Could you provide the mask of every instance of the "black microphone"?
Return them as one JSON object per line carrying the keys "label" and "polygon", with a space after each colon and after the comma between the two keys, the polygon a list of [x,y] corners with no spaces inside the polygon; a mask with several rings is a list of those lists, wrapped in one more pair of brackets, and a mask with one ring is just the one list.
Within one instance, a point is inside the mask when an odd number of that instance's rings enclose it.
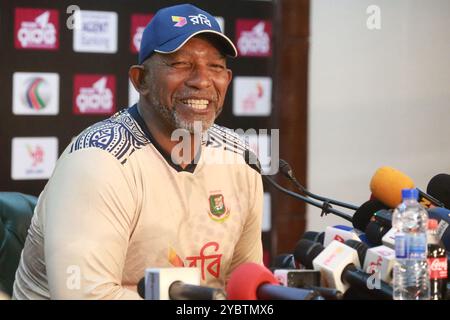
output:
{"label": "black microphone", "polygon": [[[186,284],[179,280],[177,281],[173,281],[169,286],[169,298],[172,300],[226,300],[226,293],[221,289],[202,286]],[[145,300],[145,276],[137,283],[137,290],[139,295]]]}
{"label": "black microphone", "polygon": [[279,269],[296,269],[297,267],[295,261],[294,255],[292,254],[283,254],[276,256],[273,260],[273,262],[270,269],[272,270]]}
{"label": "black microphone", "polygon": [[318,254],[324,250],[324,246],[317,242],[307,239],[301,239],[297,244],[294,250],[294,256],[297,263],[302,265],[308,269],[314,269],[312,262],[313,259],[309,259],[308,256],[312,256],[316,257]]}
{"label": "black microphone", "polygon": [[427,194],[441,201],[444,206],[448,209],[450,209],[450,174],[442,174],[435,175],[429,182],[427,188]]}
{"label": "black microphone", "polygon": [[378,200],[374,199],[373,200],[369,200],[362,204],[355,212],[352,218],[353,227],[359,230],[364,231],[371,220],[374,213],[380,210],[387,210],[390,208]]}
{"label": "black microphone", "polygon": [[305,202],[318,208],[322,209],[322,214],[332,213],[348,221],[352,221],[351,215],[345,213],[332,208],[330,204],[322,203],[312,200],[297,193],[291,191],[283,187],[277,183],[272,178],[267,175],[262,175],[261,172],[261,167],[259,161],[256,156],[251,150],[245,149],[244,152],[244,158],[247,164],[256,171],[261,174],[264,181],[268,183],[274,187],[278,190],[294,198]]}
{"label": "black microphone", "polygon": [[320,196],[313,193],[307,190],[306,187],[302,186],[296,178],[292,168],[285,160],[281,159],[279,161],[279,167],[282,174],[287,178],[305,195],[315,199],[321,201],[339,206],[353,210],[357,210],[358,206],[353,205],[349,204],[333,199]]}
{"label": "black microphone", "polygon": [[366,237],[371,244],[376,246],[383,244],[383,238],[386,234],[392,227],[392,215],[391,211],[383,209],[375,212],[365,230]]}
{"label": "black microphone", "polygon": [[303,233],[302,239],[307,239],[312,241],[317,242],[323,245],[324,243],[325,232],[307,231]]}
{"label": "black microphone", "polygon": [[366,244],[360,241],[355,240],[351,239],[349,239],[344,242],[347,246],[348,246],[356,250],[358,254],[359,262],[360,260],[360,265],[363,266],[367,251],[369,248]]}

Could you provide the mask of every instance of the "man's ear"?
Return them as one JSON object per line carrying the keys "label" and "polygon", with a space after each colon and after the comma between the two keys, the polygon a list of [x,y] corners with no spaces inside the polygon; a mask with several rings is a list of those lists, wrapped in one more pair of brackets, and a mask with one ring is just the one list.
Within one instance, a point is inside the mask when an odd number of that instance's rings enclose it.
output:
{"label": "man's ear", "polygon": [[228,81],[228,85],[231,81],[233,76],[232,70],[231,69],[227,69]]}
{"label": "man's ear", "polygon": [[145,95],[148,91],[148,87],[145,80],[145,71],[144,66],[140,65],[132,65],[129,70],[129,78],[133,84],[134,87],[140,94]]}

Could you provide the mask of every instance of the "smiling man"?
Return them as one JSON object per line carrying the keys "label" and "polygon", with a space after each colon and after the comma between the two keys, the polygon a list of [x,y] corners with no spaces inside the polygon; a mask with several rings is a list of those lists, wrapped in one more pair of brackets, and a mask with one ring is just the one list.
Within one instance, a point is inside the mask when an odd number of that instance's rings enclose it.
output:
{"label": "smiling man", "polygon": [[[262,263],[261,227],[262,209],[262,189],[261,176],[246,164],[242,155],[247,147],[230,131],[213,123],[221,111],[232,73],[226,66],[226,56],[236,57],[236,50],[231,40],[221,33],[218,23],[210,14],[191,5],[178,5],[159,10],[143,33],[138,65],[130,67],[129,76],[140,96],[138,103],[86,129],[69,145],[59,159],[53,174],[39,198],[16,276],[13,297],[17,299],[140,299],[136,287],[146,268],[181,267],[198,267],[201,272],[201,284],[224,288],[231,272],[240,264],[246,262]],[[174,155],[181,141],[171,137],[181,129],[184,143],[192,148],[181,149],[182,161]],[[233,158],[233,163],[207,160]]]}

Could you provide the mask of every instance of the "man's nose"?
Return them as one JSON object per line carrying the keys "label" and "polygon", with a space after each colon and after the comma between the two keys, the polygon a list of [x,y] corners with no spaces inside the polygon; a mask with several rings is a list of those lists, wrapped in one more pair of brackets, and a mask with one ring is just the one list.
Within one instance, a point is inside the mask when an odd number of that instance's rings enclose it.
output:
{"label": "man's nose", "polygon": [[202,89],[210,87],[212,84],[212,74],[209,69],[205,66],[196,66],[192,71],[186,81],[186,85],[197,89]]}

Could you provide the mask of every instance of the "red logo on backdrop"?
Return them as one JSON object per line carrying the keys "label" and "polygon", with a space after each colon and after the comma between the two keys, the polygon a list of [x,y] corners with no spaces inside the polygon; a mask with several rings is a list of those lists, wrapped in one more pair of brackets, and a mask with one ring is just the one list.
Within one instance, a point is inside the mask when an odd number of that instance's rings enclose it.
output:
{"label": "red logo on backdrop", "polygon": [[152,14],[133,14],[131,17],[131,28],[130,45],[130,49],[132,53],[138,53],[140,48],[141,38],[142,40],[142,34],[146,26],[150,21],[153,16]]}
{"label": "red logo on backdrop", "polygon": [[240,56],[247,56],[266,57],[271,56],[272,52],[271,44],[272,28],[271,22],[266,20],[258,20],[238,19],[236,23],[237,48]]}
{"label": "red logo on backdrop", "polygon": [[57,10],[48,9],[16,8],[15,13],[14,40],[15,49],[36,49],[55,50],[59,48],[59,16]]}
{"label": "red logo on backdrop", "polygon": [[110,114],[114,113],[116,109],[115,96],[116,78],[112,75],[75,75],[74,79],[73,114]]}

